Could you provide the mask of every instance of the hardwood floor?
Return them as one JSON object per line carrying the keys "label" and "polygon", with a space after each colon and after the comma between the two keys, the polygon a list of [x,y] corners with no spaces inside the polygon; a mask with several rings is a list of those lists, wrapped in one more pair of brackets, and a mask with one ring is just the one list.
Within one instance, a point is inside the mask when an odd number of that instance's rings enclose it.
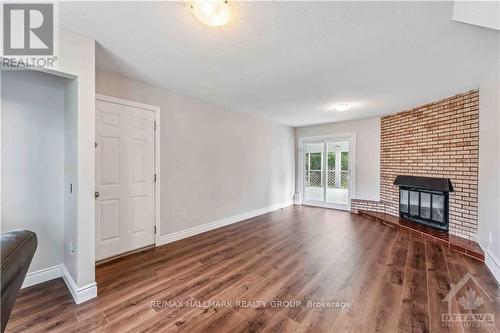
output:
{"label": "hardwood floor", "polygon": [[[7,332],[222,332],[495,332],[500,328],[500,289],[484,264],[403,230],[391,227],[361,216],[339,211],[308,207],[290,207],[171,244],[128,256],[96,267],[99,297],[77,306],[60,278],[21,291],[7,328]],[[471,314],[493,314],[496,323],[480,326],[476,323],[470,327],[456,323],[444,328],[441,318],[448,310],[448,304],[442,301],[450,290],[450,283],[458,283],[468,271],[478,283],[469,280],[451,302],[452,313],[469,313],[456,301],[470,289],[484,301]]]}

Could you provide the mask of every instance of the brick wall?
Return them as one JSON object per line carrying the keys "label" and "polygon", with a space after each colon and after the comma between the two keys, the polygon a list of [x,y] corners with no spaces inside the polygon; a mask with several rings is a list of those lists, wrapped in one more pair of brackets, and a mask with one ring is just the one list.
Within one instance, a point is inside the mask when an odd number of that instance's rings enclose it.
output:
{"label": "brick wall", "polygon": [[359,210],[371,211],[374,212],[385,213],[386,211],[386,206],[383,202],[379,201],[368,200],[356,199],[351,199],[351,211],[356,214],[359,213]]}
{"label": "brick wall", "polygon": [[[478,162],[479,128],[479,93],[477,89],[399,113],[383,117],[381,121],[381,202],[372,204],[376,209],[371,210],[380,211],[382,205],[387,213],[397,216],[399,195],[397,187],[392,184],[397,175],[408,175],[450,178],[454,187],[455,192],[450,193],[450,233],[467,239],[476,240],[477,234]],[[361,200],[353,200],[351,207],[354,211],[368,205]]]}

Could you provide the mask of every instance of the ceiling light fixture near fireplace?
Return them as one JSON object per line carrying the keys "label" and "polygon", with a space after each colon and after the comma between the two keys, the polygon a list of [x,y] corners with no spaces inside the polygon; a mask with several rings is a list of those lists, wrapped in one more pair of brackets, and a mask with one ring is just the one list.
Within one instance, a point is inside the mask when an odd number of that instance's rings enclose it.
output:
{"label": "ceiling light fixture near fireplace", "polygon": [[334,105],[334,109],[341,112],[346,111],[350,108],[350,104],[346,103],[342,103],[340,104]]}
{"label": "ceiling light fixture near fireplace", "polygon": [[191,7],[193,11],[194,16],[200,21],[205,24],[211,26],[216,27],[224,25],[229,21],[230,17],[230,9],[227,1],[221,0],[201,0],[199,1],[193,1]]}

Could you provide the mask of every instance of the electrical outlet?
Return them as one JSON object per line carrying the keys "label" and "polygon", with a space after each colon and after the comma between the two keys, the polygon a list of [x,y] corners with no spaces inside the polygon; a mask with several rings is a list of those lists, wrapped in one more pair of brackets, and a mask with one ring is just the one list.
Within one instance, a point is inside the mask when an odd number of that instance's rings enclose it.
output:
{"label": "electrical outlet", "polygon": [[180,215],[180,219],[181,221],[185,221],[186,219],[186,213],[185,212],[181,212]]}

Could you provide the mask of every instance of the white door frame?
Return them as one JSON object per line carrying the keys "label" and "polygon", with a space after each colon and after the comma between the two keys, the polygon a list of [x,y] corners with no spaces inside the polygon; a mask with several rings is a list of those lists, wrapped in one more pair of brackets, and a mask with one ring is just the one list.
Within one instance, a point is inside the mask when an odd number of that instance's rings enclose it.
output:
{"label": "white door frame", "polygon": [[[299,178],[298,189],[301,196],[301,203],[306,205],[337,209],[348,210],[350,211],[351,207],[351,199],[356,197],[355,191],[356,187],[356,133],[352,132],[344,133],[320,136],[298,137],[299,173]],[[321,142],[325,143],[331,140],[345,140],[349,142],[349,169],[350,173],[349,192],[348,203],[347,208],[331,203],[315,201],[306,201],[304,194],[305,189],[304,184],[305,171],[304,164],[304,147],[306,143]]]}
{"label": "white door frame", "polygon": [[158,246],[161,232],[160,231],[160,187],[161,178],[160,173],[160,138],[161,134],[160,117],[160,107],[149,105],[115,97],[100,94],[96,94],[96,100],[122,105],[153,111],[155,116],[155,128],[154,135],[155,133],[154,166],[155,177],[154,188],[154,206],[155,236],[154,234],[155,242],[155,246]]}

